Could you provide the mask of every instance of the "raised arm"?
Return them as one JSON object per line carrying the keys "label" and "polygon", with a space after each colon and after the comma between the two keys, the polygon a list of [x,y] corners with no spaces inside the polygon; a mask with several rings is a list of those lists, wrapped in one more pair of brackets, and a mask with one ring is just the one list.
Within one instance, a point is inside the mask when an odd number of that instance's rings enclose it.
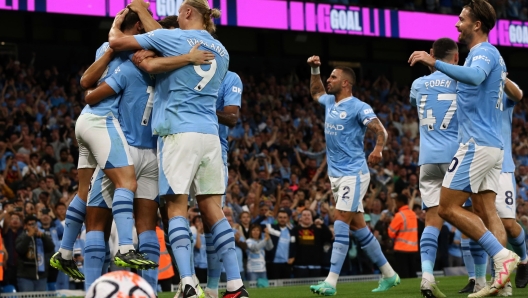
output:
{"label": "raised arm", "polygon": [[93,63],[84,73],[80,80],[80,84],[83,89],[86,90],[94,86],[100,78],[101,78],[107,67],[113,58],[114,54],[113,49],[109,47],[102,56]]}
{"label": "raised arm", "polygon": [[148,32],[158,29],[161,29],[162,27],[152,16],[148,10],[147,10],[150,4],[149,2],[145,2],[142,0],[133,0],[128,6],[128,8],[137,13],[145,31]]}
{"label": "raised arm", "polygon": [[381,122],[380,122],[378,118],[374,118],[367,124],[367,128],[373,131],[376,135],[376,143],[375,147],[373,151],[368,158],[368,162],[373,165],[377,164],[381,162],[383,149],[386,143],[387,137],[387,133]]}
{"label": "raised arm", "polygon": [[517,102],[523,99],[523,92],[516,83],[507,78],[506,79],[504,90],[509,99],[510,99]]}
{"label": "raised arm", "polygon": [[133,36],[129,36],[124,34],[120,29],[120,27],[125,17],[129,10],[127,7],[118,13],[115,18],[112,26],[109,33],[109,41],[110,47],[116,51],[134,50],[138,50],[142,48],[141,46]]}
{"label": "raised arm", "polygon": [[307,62],[310,66],[311,68],[310,91],[311,95],[314,100],[318,101],[321,96],[326,94],[324,85],[321,79],[320,74],[320,66],[321,64],[319,56],[311,56],[313,57],[308,58]]}
{"label": "raised arm", "polygon": [[429,67],[429,68],[433,67],[452,78],[460,82],[471,85],[476,86],[480,85],[486,78],[487,74],[485,70],[478,65],[478,63],[471,67],[461,66],[451,64],[438,60],[434,58],[426,52],[422,51],[414,51],[408,61],[411,67],[417,63],[421,63]]}

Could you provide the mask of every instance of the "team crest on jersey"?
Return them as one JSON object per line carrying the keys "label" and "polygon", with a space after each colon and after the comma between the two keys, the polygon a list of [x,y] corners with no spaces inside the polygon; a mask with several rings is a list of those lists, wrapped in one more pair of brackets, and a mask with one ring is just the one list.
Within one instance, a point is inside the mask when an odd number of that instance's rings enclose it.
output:
{"label": "team crest on jersey", "polygon": [[342,112],[341,112],[339,116],[340,118],[341,119],[345,119],[347,115],[348,114],[344,111]]}

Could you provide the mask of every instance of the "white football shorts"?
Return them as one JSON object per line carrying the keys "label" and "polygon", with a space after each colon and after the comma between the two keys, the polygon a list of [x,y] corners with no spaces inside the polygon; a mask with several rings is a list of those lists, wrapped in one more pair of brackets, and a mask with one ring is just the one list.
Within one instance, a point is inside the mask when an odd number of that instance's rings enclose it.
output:
{"label": "white football shorts", "polygon": [[516,219],[516,186],[514,173],[509,173],[500,173],[498,193],[497,192],[495,205],[500,218],[509,218]]}
{"label": "white football shorts", "polygon": [[111,114],[104,116],[98,116],[90,113],[86,113],[79,116],[75,128],[75,133],[79,148],[79,155],[78,168],[95,168],[98,166],[103,169],[107,169],[118,168],[133,165],[133,162],[129,152],[129,147],[123,132],[117,119]]}
{"label": "white football shorts", "polygon": [[368,189],[370,181],[370,173],[363,174],[359,173],[354,176],[333,177],[329,177],[331,184],[332,190],[336,204],[336,209],[341,211],[356,212],[364,212],[362,201]]}
{"label": "white football shorts", "polygon": [[460,144],[458,149],[446,173],[442,186],[450,189],[473,193],[478,193],[483,191],[490,190],[497,193],[499,186],[499,178],[502,166],[503,156],[503,150],[494,147],[480,146],[472,142],[464,144]]}
{"label": "white football shorts", "polygon": [[[159,203],[158,188],[158,166],[156,153],[155,149],[140,148],[131,146],[129,148],[134,164],[137,182],[137,189],[134,198],[153,200]],[[103,172],[98,166],[92,178],[92,179],[88,196],[88,206],[111,208],[112,204],[115,187],[108,177]]]}
{"label": "white football shorts", "polygon": [[159,184],[159,195],[184,194],[189,194],[192,188],[192,194],[197,195],[223,195],[225,192],[225,168],[222,159],[222,151],[219,138],[217,135],[188,132],[159,137],[158,144]]}

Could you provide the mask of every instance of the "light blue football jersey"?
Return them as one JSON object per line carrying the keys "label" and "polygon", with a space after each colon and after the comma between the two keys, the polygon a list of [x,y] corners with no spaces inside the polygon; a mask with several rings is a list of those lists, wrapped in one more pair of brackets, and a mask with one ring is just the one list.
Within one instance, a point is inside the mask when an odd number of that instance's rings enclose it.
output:
{"label": "light blue football jersey", "polygon": [[499,52],[494,46],[487,42],[484,42],[473,47],[466,58],[464,66],[469,67],[477,67],[484,71],[486,75],[486,79],[478,86],[474,86],[458,82],[457,87],[457,96],[459,132],[459,143],[466,143],[472,139],[477,145],[499,148],[503,149],[502,130],[502,107],[503,103],[504,87],[506,76],[506,66]]}
{"label": "light blue football jersey", "polygon": [[188,53],[196,43],[201,43],[200,49],[211,51],[216,56],[211,65],[188,65],[170,72],[157,75],[157,83],[164,84],[166,88],[156,88],[157,91],[155,95],[153,121],[152,125],[154,133],[162,136],[167,135],[186,132],[193,132],[218,135],[218,122],[216,114],[216,102],[221,84],[226,74],[229,63],[229,56],[227,51],[221,43],[215,39],[205,30],[158,29],[141,35],[134,36],[138,42],[143,48],[156,50],[164,56],[176,56]]}
{"label": "light blue football jersey", "polygon": [[433,73],[417,79],[413,83],[411,89],[410,100],[412,105],[417,107],[420,125],[420,146],[419,165],[425,164],[448,163],[451,161],[459,146],[458,139],[458,120],[456,114],[457,106],[456,97],[457,99],[456,88],[457,82],[438,70]]}
{"label": "light blue football jersey", "polygon": [[[115,117],[119,117],[119,113],[118,109],[120,97],[117,93],[115,96],[111,96],[102,100],[96,104],[92,105],[86,105],[82,110],[81,114],[88,113],[94,114],[100,116],[104,116],[110,113],[112,113]],[[117,67],[127,60],[130,53],[129,51],[115,53],[114,57],[108,65],[105,71],[101,77],[98,81],[98,85],[102,82],[111,75],[112,75]],[[97,49],[96,54],[95,60],[99,59],[106,51],[109,47],[109,43],[105,42]]]}
{"label": "light blue football jersey", "polygon": [[[240,77],[234,72],[228,71],[222,83],[218,94],[218,98],[216,104],[216,109],[219,111],[223,111],[224,107],[229,106],[234,106],[241,107],[241,99],[243,87]],[[227,164],[228,146],[228,141],[229,127],[219,123],[219,136],[222,148],[222,156],[224,164]]]}
{"label": "light blue football jersey", "polygon": [[354,97],[350,97],[342,100],[338,103],[335,102],[335,96],[331,95],[324,95],[319,98],[319,103],[325,106],[325,131],[328,171],[328,175],[332,177],[354,176],[361,172],[364,174],[369,173],[369,171],[364,151],[364,139],[367,125],[372,119],[377,118],[371,107],[367,104]]}
{"label": "light blue football jersey", "polygon": [[507,95],[504,95],[503,100],[502,125],[502,135],[504,146],[504,154],[502,168],[502,173],[509,173],[515,171],[515,164],[513,160],[512,153],[512,140],[511,136],[512,130],[512,124],[513,112],[516,102],[508,98]]}
{"label": "light blue football jersey", "polygon": [[157,138],[152,135],[151,123],[154,93],[154,81],[153,77],[137,68],[129,59],[116,68],[113,74],[104,81],[117,93],[121,95],[121,99],[119,105],[119,122],[129,145],[142,148],[156,148],[156,142]]}

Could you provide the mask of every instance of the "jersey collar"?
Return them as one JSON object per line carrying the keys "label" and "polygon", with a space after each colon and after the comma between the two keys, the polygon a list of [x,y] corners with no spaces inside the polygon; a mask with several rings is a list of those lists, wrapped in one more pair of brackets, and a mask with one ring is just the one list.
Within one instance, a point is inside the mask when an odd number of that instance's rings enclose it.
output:
{"label": "jersey collar", "polygon": [[335,105],[336,107],[342,103],[350,100],[353,99],[353,96],[351,96],[346,98],[345,98],[338,102],[337,101]]}

